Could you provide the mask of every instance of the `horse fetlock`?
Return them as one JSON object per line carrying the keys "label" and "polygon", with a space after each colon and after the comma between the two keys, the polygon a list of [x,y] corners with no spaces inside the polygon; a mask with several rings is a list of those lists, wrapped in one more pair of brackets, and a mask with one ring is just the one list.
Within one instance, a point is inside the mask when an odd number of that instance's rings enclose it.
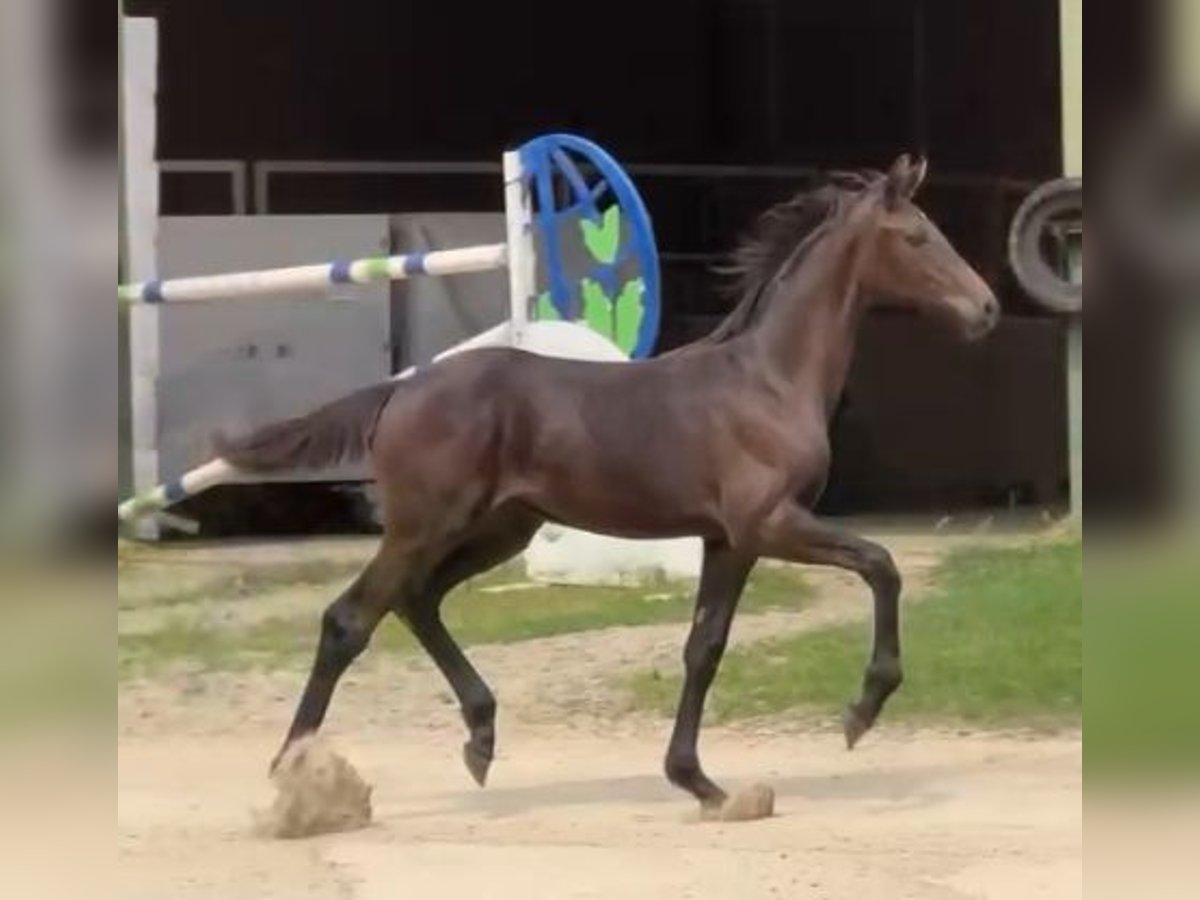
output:
{"label": "horse fetlock", "polygon": [[903,673],[900,660],[894,657],[885,657],[871,661],[867,668],[864,679],[864,691],[869,694],[878,697],[880,703],[901,686],[903,679]]}
{"label": "horse fetlock", "polygon": [[698,758],[693,754],[668,754],[665,763],[665,773],[669,781],[673,784],[684,789],[691,790],[698,779],[703,777]]}
{"label": "horse fetlock", "polygon": [[848,705],[842,713],[843,730],[848,749],[853,749],[863,735],[873,727],[887,699],[902,684],[903,676],[899,658],[883,657],[872,661],[868,666],[863,681],[862,695],[858,702]]}
{"label": "horse fetlock", "polygon": [[489,693],[464,704],[461,710],[464,722],[472,733],[486,733],[489,737],[493,734],[497,708],[496,700]]}

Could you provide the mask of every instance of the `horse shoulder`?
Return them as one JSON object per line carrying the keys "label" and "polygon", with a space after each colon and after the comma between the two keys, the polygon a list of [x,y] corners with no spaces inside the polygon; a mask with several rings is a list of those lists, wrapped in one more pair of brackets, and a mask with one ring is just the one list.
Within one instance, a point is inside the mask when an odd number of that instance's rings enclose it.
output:
{"label": "horse shoulder", "polygon": [[797,414],[769,400],[757,403],[746,401],[728,416],[718,449],[721,477],[717,507],[722,526],[731,543],[738,544],[754,535],[762,520],[783,502],[800,497],[818,497],[828,476],[831,455],[827,431],[822,420]]}

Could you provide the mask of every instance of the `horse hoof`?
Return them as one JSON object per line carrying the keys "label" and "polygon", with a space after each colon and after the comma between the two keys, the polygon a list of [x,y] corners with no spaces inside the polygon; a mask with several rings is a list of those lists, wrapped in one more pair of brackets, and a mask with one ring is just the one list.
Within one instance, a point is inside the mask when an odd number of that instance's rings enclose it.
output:
{"label": "horse hoof", "polygon": [[865,722],[851,705],[842,712],[842,722],[847,750],[853,750],[860,739],[871,727],[870,723]]}
{"label": "horse hoof", "polygon": [[469,741],[463,745],[463,759],[468,770],[479,787],[485,787],[490,765],[492,761],[492,756],[476,747]]}

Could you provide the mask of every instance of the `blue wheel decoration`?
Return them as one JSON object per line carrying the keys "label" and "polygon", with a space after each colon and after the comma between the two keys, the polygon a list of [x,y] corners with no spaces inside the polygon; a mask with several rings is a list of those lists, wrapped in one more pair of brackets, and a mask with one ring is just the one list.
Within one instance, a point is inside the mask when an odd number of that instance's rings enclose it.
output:
{"label": "blue wheel decoration", "polygon": [[661,288],[659,262],[650,215],[631,180],[614,158],[590,140],[567,134],[550,134],[533,139],[519,148],[524,176],[533,201],[539,291],[534,318],[581,322],[611,340],[632,359],[644,358],[652,354],[659,332]]}

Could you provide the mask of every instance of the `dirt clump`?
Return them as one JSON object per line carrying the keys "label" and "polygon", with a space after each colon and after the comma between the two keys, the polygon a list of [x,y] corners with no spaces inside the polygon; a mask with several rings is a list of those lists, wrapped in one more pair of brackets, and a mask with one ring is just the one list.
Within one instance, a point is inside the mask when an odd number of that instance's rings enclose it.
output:
{"label": "dirt clump", "polygon": [[754,784],[737,791],[731,795],[717,808],[703,810],[701,817],[703,821],[739,822],[769,818],[774,815],[775,793],[771,787],[761,784]]}
{"label": "dirt clump", "polygon": [[272,774],[272,781],[278,793],[270,808],[255,812],[255,832],[262,836],[279,839],[293,839],[328,833],[356,830],[366,827],[372,820],[371,788],[348,760],[337,753],[319,736],[301,738],[286,750]]}

